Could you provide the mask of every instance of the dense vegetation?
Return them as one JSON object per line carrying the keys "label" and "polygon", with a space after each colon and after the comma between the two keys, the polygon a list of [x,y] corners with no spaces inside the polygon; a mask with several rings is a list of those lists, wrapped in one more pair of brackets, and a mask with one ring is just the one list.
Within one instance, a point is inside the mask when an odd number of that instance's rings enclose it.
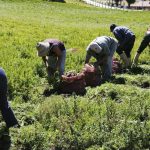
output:
{"label": "dense vegetation", "polygon": [[138,68],[132,70],[125,74],[115,75],[115,79],[111,83],[107,83],[95,88],[88,87],[85,96],[78,96],[74,94],[70,96],[62,95],[55,93],[50,93],[51,86],[48,85],[44,66],[40,58],[37,58],[35,46],[37,42],[50,37],[57,38],[63,41],[67,49],[74,48],[78,49],[76,53],[67,52],[66,71],[71,70],[75,70],[80,71],[84,63],[85,49],[91,40],[98,36],[105,35],[113,36],[109,31],[109,24],[114,23],[127,26],[135,32],[136,36],[136,41],[133,49],[132,56],[134,55],[144,34],[146,29],[149,25],[150,16],[149,12],[137,11],[130,11],[108,10],[85,5],[74,0],[66,0],[66,3],[56,3],[36,0],[23,2],[16,0],[0,0],[0,26],[1,30],[0,35],[0,66],[4,68],[7,74],[9,81],[9,98],[13,109],[22,127],[19,129],[11,129],[10,132],[12,143],[11,148],[15,150],[17,149],[28,150],[69,149],[87,149],[91,150],[100,149],[148,149],[150,145],[150,90],[147,88],[150,82],[150,53],[148,47],[142,54],[140,58],[140,64]]}

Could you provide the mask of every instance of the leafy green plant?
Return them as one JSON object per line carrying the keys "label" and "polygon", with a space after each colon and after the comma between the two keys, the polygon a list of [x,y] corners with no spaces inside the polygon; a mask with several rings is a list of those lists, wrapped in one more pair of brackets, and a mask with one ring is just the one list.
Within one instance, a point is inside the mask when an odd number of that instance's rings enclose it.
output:
{"label": "leafy green plant", "polygon": [[[56,38],[63,41],[67,50],[66,67],[66,71],[73,70],[79,72],[83,69],[86,50],[87,45],[98,36],[106,35],[113,36],[109,30],[109,25],[113,22],[119,25],[125,25],[132,29],[136,35],[136,39],[132,54],[133,57],[144,35],[146,29],[149,24],[150,16],[148,11],[140,11],[142,12],[112,10],[94,7],[87,5],[82,2],[73,0],[66,0],[66,3],[56,3],[40,0],[25,1],[15,0],[0,1],[0,25],[1,29],[0,38],[0,63],[7,73],[8,79],[8,94],[11,105],[17,118],[22,127],[19,129],[10,129],[10,133],[12,140],[12,149],[33,149],[37,150],[58,149],[141,149],[148,149],[150,140],[150,102],[149,87],[143,88],[144,85],[149,83],[150,68],[149,63],[150,56],[147,47],[139,58],[139,67],[132,69],[128,72],[123,74],[114,74],[114,79],[110,83],[106,83],[94,88],[87,87],[87,93],[83,96],[78,96],[74,94],[70,95],[58,95],[58,93],[52,90],[53,86],[48,84],[46,71],[41,59],[37,56],[35,47],[36,43],[47,38]],[[74,53],[69,51],[70,48],[75,48],[78,50]],[[118,57],[116,53],[114,57]]]}
{"label": "leafy green plant", "polygon": [[[21,127],[23,128],[19,129],[17,137],[15,137],[14,142],[15,144],[16,142],[16,147],[17,149],[21,149],[25,150],[28,149],[39,150],[43,150],[48,148],[47,136],[44,130],[40,124],[36,124],[35,122],[35,124],[25,127]],[[12,133],[15,133],[15,131],[13,128]]]}

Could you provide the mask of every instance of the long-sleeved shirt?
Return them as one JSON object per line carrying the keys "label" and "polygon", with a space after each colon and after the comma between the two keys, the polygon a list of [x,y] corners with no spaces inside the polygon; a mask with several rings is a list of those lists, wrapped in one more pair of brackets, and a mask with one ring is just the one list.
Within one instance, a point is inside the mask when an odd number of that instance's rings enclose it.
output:
{"label": "long-sleeved shirt", "polygon": [[118,26],[114,28],[113,33],[117,40],[118,40],[119,44],[120,45],[124,46],[124,43],[129,40],[131,39],[129,38],[135,37],[134,33],[128,28],[123,26]]}
{"label": "long-sleeved shirt", "polygon": [[150,32],[146,34],[143,39],[139,47],[137,52],[139,53],[139,54],[143,52],[143,51],[148,45],[149,43],[150,45]]}
{"label": "long-sleeved shirt", "polygon": [[91,57],[92,56],[96,58],[97,59],[98,59],[109,56],[110,55],[112,54],[110,53],[114,53],[114,48],[112,48],[113,43],[116,43],[117,44],[116,40],[114,38],[107,36],[100,36],[102,37],[98,37],[91,42],[92,44],[92,42],[96,42],[102,49],[102,51],[98,54],[97,55],[94,51],[90,50],[88,50],[87,49],[86,60],[89,60]]}

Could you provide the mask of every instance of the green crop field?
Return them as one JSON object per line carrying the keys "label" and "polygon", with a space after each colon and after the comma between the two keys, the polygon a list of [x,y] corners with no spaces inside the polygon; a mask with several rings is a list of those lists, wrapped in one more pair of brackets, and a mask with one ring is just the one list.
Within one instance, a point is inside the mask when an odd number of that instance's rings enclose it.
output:
{"label": "green crop field", "polygon": [[[83,67],[87,44],[88,45],[95,37],[104,35],[113,36],[109,30],[109,25],[112,23],[129,27],[136,35],[136,41],[132,53],[133,57],[141,41],[150,22],[150,11],[126,11],[112,10],[94,7],[85,4],[79,0],[66,0],[66,3],[59,3],[36,0],[27,1],[15,0],[0,0],[0,67],[4,68],[7,74],[9,87],[8,91],[8,95],[12,108],[22,127],[19,129],[10,129],[11,142],[10,149],[15,150],[79,150],[83,149],[94,150],[148,150],[150,147],[150,89],[144,87],[145,83],[150,84],[150,52],[149,47],[145,49],[140,58],[138,67],[124,74],[114,74],[115,80],[110,83],[106,83],[94,88],[87,87],[85,96],[78,96],[74,94],[68,96],[55,93],[47,95],[44,93],[53,87],[48,84],[45,68],[43,64],[41,58],[37,57],[35,46],[37,42],[41,41],[47,38],[57,38],[61,40],[65,43],[66,49],[77,48],[76,52],[67,51],[66,67],[66,71],[73,70],[80,71]],[[2,133],[2,127],[0,127],[0,137]],[[0,118],[1,124],[4,122],[0,116]],[[115,54],[116,58],[119,55]]]}

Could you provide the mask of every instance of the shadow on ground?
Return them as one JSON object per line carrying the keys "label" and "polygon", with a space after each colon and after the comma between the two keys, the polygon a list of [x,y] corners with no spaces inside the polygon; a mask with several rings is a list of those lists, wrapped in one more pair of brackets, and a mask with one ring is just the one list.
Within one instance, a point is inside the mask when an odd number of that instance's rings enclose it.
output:
{"label": "shadow on ground", "polygon": [[109,82],[116,84],[125,84],[126,83],[126,79],[122,77],[115,77]]}
{"label": "shadow on ground", "polygon": [[150,74],[150,68],[148,68],[144,67],[146,68],[138,66],[137,67],[131,68],[128,73],[131,74],[137,75],[138,74]]}
{"label": "shadow on ground", "polygon": [[44,96],[47,97],[51,96],[53,94],[57,94],[57,90],[55,89],[48,89],[46,88],[43,93]]}
{"label": "shadow on ground", "polygon": [[150,82],[146,81],[141,84],[141,88],[150,88]]}
{"label": "shadow on ground", "polygon": [[81,92],[80,91],[78,92],[71,92],[73,93],[69,92],[63,92],[60,90],[53,88],[55,89],[45,89],[43,93],[44,96],[47,97],[48,97],[54,94],[59,95],[70,96],[76,94],[74,95],[84,96],[86,94],[86,90],[85,90]]}

